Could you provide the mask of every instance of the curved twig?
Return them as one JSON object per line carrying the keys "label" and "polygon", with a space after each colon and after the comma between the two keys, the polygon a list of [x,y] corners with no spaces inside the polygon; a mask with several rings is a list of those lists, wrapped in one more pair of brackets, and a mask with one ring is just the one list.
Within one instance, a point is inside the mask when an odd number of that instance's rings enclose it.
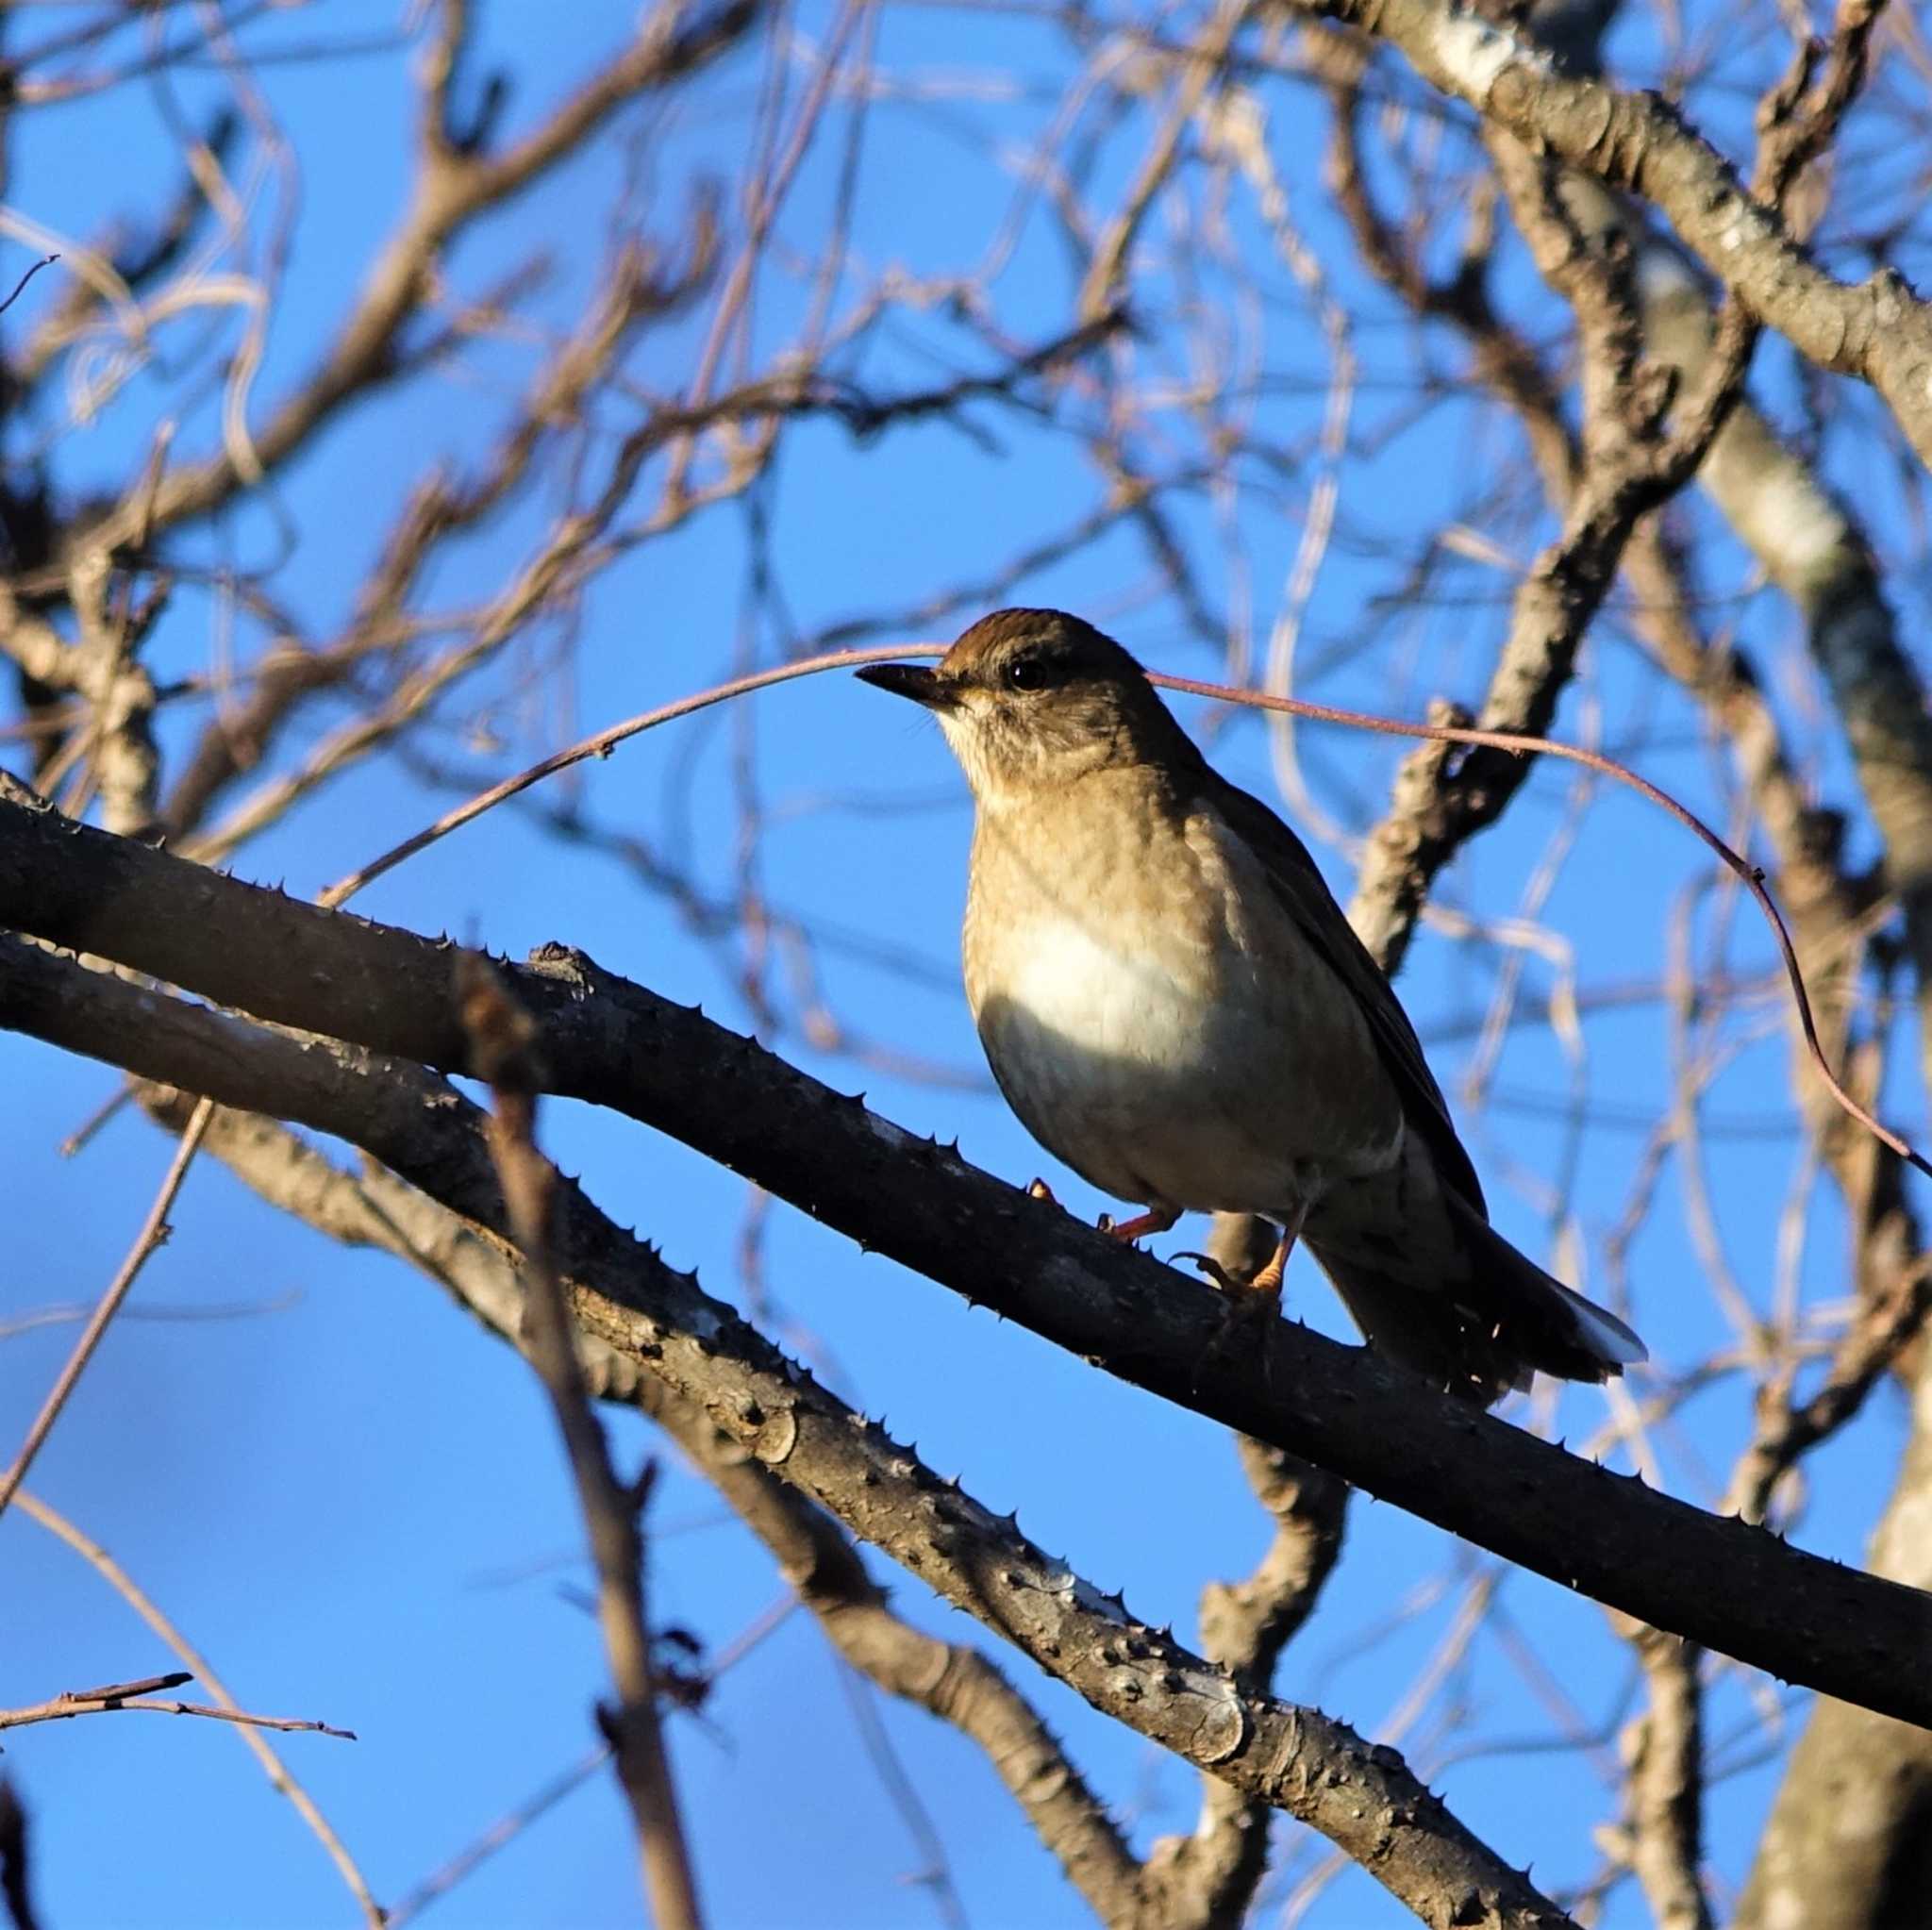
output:
{"label": "curved twig", "polygon": [[1848,1092],[1833,1072],[1818,1036],[1812,1009],[1790,931],[1764,880],[1763,869],[1750,862],[1685,805],[1632,769],[1598,752],[1540,736],[1386,719],[1376,715],[1251,691],[1236,690],[1211,683],[1151,673],[1148,678],[1158,686],[1212,699],[1285,711],[1314,721],[1335,723],[1380,734],[1485,746],[1523,756],[1545,754],[1583,766],[1624,784],[1665,811],[1699,838],[1743,883],[1764,914],[1777,944],[1809,1056],[1838,1105],[1896,1154],[1931,1177],[1932,1162],[1877,1120]]}
{"label": "curved twig", "polygon": [[58,251],[48,253],[31,264],[20,277],[12,291],[0,305],[0,313],[4,313],[14,305],[36,275],[60,259]]}
{"label": "curved twig", "polygon": [[[1544,754],[1579,764],[1628,786],[1688,828],[1740,879],[1759,907],[1775,938],[1808,1054],[1834,1102],[1899,1156],[1932,1177],[1932,1162],[1878,1120],[1844,1089],[1824,1052],[1795,947],[1760,868],[1753,864],[1681,802],[1627,766],[1603,754],[1544,737],[1396,719],[1150,671],[1148,679],[1159,688],[1386,735],[1490,747],[1521,756]],[[646,730],[736,697],[806,675],[913,657],[941,657],[944,645],[919,643],[840,651],[799,659],[724,682],[621,722],[558,751],[473,797],[324,891],[315,902],[334,909],[370,883],[444,836],[545,778],[591,757],[607,757],[618,744]]]}

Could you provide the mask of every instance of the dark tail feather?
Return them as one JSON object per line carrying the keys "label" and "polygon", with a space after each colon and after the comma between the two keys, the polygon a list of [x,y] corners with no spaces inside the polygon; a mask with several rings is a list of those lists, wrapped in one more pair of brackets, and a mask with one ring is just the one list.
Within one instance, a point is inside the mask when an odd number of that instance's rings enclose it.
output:
{"label": "dark tail feather", "polygon": [[1309,1243],[1359,1328],[1377,1350],[1452,1392],[1488,1406],[1512,1388],[1526,1388],[1535,1370],[1567,1379],[1600,1382],[1648,1357],[1642,1342],[1624,1323],[1551,1277],[1489,1225],[1476,1210],[1445,1192],[1467,1258],[1468,1272],[1460,1281],[1424,1282],[1358,1253],[1344,1255]]}

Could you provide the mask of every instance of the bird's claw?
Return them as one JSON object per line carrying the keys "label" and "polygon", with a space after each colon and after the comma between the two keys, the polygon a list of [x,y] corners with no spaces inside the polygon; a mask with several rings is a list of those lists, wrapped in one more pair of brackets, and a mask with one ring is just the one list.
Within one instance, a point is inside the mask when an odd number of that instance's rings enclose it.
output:
{"label": "bird's claw", "polygon": [[1170,1264],[1185,1260],[1192,1262],[1200,1273],[1208,1278],[1219,1290],[1232,1298],[1244,1290],[1243,1283],[1228,1273],[1221,1261],[1205,1253],[1190,1250],[1181,1250],[1170,1256]]}

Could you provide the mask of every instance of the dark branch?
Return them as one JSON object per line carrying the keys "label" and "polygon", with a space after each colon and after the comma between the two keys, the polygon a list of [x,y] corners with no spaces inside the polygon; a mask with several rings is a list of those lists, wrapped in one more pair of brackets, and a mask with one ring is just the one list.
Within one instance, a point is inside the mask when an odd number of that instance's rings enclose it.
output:
{"label": "dark branch", "polygon": [[[1704,1513],[1446,1399],[1373,1356],[1284,1322],[1253,1349],[1219,1348],[1220,1297],[1157,1261],[1119,1247],[938,1146],[916,1139],[728,1031],[556,948],[513,975],[518,997],[542,1023],[552,1090],[619,1110],[676,1137],[830,1225],[1141,1387],[1302,1456],[1475,1543],[1701,1645],[1877,1711],[1932,1727],[1932,1688],[1916,1660],[1932,1650],[1932,1597],[1803,1554],[1767,1532]],[[62,819],[47,807],[0,801],[0,923],[118,962],[258,1016],[449,1070],[466,1065],[466,1047],[450,1007],[453,947],[288,899]],[[30,991],[16,947],[0,1022],[195,1090],[207,1073],[156,1065],[138,1025],[112,1040],[92,1033],[86,1013],[44,1009]],[[224,1102],[275,1112],[258,1097],[213,1091]]]}
{"label": "dark branch", "polygon": [[[636,1360],[709,1415],[739,1449],[799,1488],[1108,1715],[1245,1792],[1315,1826],[1438,1930],[1473,1920],[1508,1930],[1555,1930],[1570,1921],[1468,1831],[1393,1753],[1315,1710],[1243,1692],[1226,1673],[1093,1588],[830,1393],[743,1321],[603,1216],[573,1183],[558,1177],[555,1242],[581,1330]],[[349,1140],[441,1204],[508,1244],[510,1225],[489,1147],[488,1117],[445,1081],[407,1061],[312,1035],[292,1036],[162,995],[0,936],[0,1022],[70,1049],[106,1056],[164,1084],[207,1089],[225,1105],[277,1116]],[[546,979],[525,972],[519,990],[542,991]],[[897,1141],[897,1130],[874,1121],[877,1134]]]}

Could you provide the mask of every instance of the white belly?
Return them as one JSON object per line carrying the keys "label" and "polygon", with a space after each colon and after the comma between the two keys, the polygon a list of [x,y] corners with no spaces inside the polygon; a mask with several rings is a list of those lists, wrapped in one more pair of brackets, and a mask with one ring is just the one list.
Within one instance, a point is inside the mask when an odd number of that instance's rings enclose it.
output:
{"label": "white belly", "polygon": [[1203,1061],[1204,1034],[1215,996],[1212,972],[1147,952],[1129,957],[1104,936],[1063,916],[1035,921],[1018,939],[1010,955],[1016,965],[1002,990],[1035,1027],[1098,1070],[1113,1067],[1141,1077],[1153,1073],[1182,1075],[1208,1070]]}
{"label": "white belly", "polygon": [[965,938],[967,990],[991,1067],[1016,1114],[1041,1142],[1095,1186],[1122,1200],[1196,1210],[1227,1209],[1284,1217],[1330,1181],[1384,1170],[1399,1154],[1402,1111],[1358,1008],[1338,993],[1332,972],[1295,926],[1251,855],[1208,813],[1187,818],[1044,808],[1031,823],[980,819]]}
{"label": "white belly", "polygon": [[1016,1113],[1041,1141],[1095,1186],[1122,1199],[1197,1209],[1291,1210],[1298,1194],[1293,1157],[1266,1128],[1271,1107],[1257,1109],[1248,1089],[1257,1071],[1279,1070],[1282,1040],[1250,1034],[1225,979],[1241,972],[1241,961],[1156,945],[1132,951],[1067,917],[1042,917],[1006,936],[998,992],[981,998],[976,1017],[990,1063]]}

